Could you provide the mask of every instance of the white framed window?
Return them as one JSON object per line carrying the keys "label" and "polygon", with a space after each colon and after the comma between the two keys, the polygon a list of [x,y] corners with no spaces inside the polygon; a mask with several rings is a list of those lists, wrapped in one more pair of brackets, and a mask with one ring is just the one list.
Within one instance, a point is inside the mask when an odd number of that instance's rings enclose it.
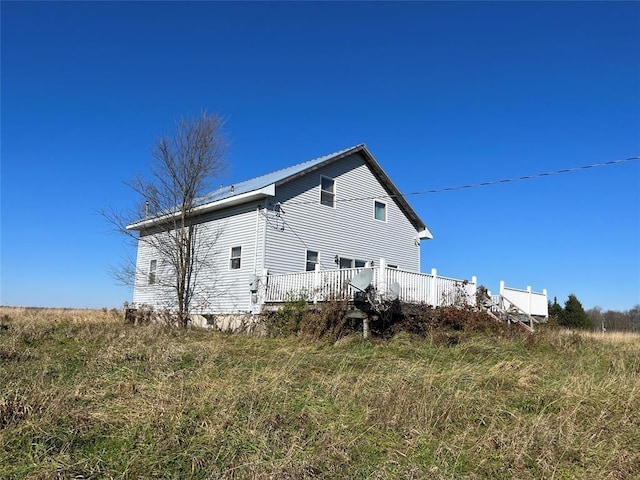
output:
{"label": "white framed window", "polygon": [[366,266],[366,261],[356,259],[354,263],[356,268],[362,268]]}
{"label": "white framed window", "polygon": [[231,248],[230,259],[230,269],[240,269],[241,267],[241,248],[242,247],[238,246],[237,247],[233,247]]}
{"label": "white framed window", "polygon": [[327,206],[331,207],[335,207],[335,180],[329,177],[321,176],[320,179],[320,203]]}
{"label": "white framed window", "polygon": [[354,261],[355,260],[347,258],[341,257],[339,259],[339,268],[342,269],[349,268],[353,268],[354,262]]}
{"label": "white framed window", "polygon": [[375,219],[380,221],[385,222],[387,221],[387,207],[386,203],[379,201],[375,200],[377,201],[374,201],[374,217]]}
{"label": "white framed window", "polygon": [[319,252],[315,251],[307,250],[306,253],[306,265],[305,270],[308,271],[313,271],[315,270],[315,266],[319,263]]}
{"label": "white framed window", "polygon": [[148,284],[151,285],[156,284],[157,278],[157,261],[156,259],[152,259],[149,263],[148,276]]}

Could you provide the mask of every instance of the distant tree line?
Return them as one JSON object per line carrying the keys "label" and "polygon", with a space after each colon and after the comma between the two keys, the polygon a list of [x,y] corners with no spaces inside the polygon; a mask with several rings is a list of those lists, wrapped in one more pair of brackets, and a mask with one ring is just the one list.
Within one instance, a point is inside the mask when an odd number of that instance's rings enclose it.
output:
{"label": "distant tree line", "polygon": [[592,321],[596,330],[616,331],[629,332],[640,332],[640,303],[630,309],[625,311],[609,310],[605,311],[600,307],[595,307],[586,311],[587,314]]}
{"label": "distant tree line", "polygon": [[624,311],[609,310],[605,311],[600,307],[595,307],[585,311],[581,303],[577,298],[575,294],[570,294],[564,306],[560,305],[555,296],[553,302],[549,301],[548,310],[550,323],[567,328],[590,329],[598,330],[640,332],[640,304],[628,310]]}

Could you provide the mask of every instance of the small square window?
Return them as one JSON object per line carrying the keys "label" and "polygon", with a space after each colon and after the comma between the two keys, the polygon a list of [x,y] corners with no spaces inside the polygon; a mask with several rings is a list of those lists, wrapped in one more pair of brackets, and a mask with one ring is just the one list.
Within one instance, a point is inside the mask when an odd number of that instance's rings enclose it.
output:
{"label": "small square window", "polygon": [[307,250],[306,257],[306,271],[314,271],[315,269],[316,264],[318,264],[319,254],[318,252],[314,251]]}
{"label": "small square window", "polygon": [[327,206],[334,207],[335,205],[335,180],[331,178],[327,177],[321,176],[320,184],[321,192],[320,199],[320,203]]}
{"label": "small square window", "polygon": [[155,284],[156,282],[157,260],[153,259],[155,260],[150,260],[148,274],[148,284],[151,285]]}
{"label": "small square window", "polygon": [[230,269],[240,269],[241,267],[241,247],[232,247],[231,251],[230,262]]}
{"label": "small square window", "polygon": [[386,205],[385,203],[379,201],[375,201],[374,204],[374,218],[377,220],[385,222],[387,218]]}

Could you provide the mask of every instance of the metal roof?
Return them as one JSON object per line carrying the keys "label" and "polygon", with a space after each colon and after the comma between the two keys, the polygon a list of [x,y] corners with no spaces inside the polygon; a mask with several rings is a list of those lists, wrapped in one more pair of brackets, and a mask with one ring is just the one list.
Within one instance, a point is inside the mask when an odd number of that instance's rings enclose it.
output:
{"label": "metal roof", "polygon": [[325,163],[347,155],[365,145],[361,144],[345,149],[285,168],[235,184],[221,187],[221,188],[205,195],[196,200],[196,206],[203,205],[264,188],[269,185],[274,184],[279,185],[299,176],[311,169],[316,168]]}

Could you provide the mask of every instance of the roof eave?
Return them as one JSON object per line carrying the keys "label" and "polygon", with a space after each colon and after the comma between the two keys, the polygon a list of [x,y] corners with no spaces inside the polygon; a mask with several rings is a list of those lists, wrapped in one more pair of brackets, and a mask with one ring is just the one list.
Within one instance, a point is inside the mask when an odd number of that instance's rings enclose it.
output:
{"label": "roof eave", "polygon": [[[263,198],[275,196],[275,184],[271,184],[264,187],[245,193],[200,205],[196,207],[191,211],[190,216],[200,215],[206,213],[224,208],[242,204],[252,201],[258,200]],[[142,230],[179,216],[179,211],[172,214],[168,214],[139,221],[126,226],[126,230]]]}
{"label": "roof eave", "polygon": [[421,240],[426,240],[433,239],[433,235],[429,229],[425,227],[423,230],[418,232],[418,238]]}

